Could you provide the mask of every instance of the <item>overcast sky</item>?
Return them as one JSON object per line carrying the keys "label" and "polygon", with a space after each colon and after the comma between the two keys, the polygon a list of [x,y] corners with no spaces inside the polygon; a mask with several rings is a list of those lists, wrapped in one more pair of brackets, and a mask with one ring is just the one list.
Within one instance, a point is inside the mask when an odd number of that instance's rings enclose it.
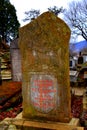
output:
{"label": "overcast sky", "polygon": [[46,12],[44,11],[48,11],[46,10],[50,7],[56,6],[60,8],[62,5],[65,9],[67,7],[68,3],[72,1],[73,0],[10,0],[11,4],[14,5],[17,12],[16,11],[18,19],[21,25],[22,26],[26,24],[27,23],[23,22],[23,20],[25,17],[24,11],[25,12],[26,11],[30,11],[32,9],[40,10],[41,13]]}

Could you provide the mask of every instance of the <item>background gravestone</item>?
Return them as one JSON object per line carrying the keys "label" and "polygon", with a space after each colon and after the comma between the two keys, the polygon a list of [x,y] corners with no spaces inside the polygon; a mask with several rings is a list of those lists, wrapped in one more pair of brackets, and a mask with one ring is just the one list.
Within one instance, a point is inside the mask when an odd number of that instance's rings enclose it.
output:
{"label": "background gravestone", "polygon": [[10,45],[11,61],[11,65],[12,69],[11,70],[12,76],[12,80],[15,81],[21,81],[22,79],[21,65],[21,57],[20,50],[18,44],[18,38],[17,38],[13,40]]}
{"label": "background gravestone", "polygon": [[69,69],[69,48],[70,30],[66,23],[52,13],[48,12],[45,12],[36,19],[25,26],[20,28],[19,31],[19,46],[21,51],[22,61],[22,69],[23,79],[22,84],[23,104],[23,117],[31,119],[35,119],[52,121],[69,122],[69,121],[71,117],[71,107],[70,100],[71,102],[70,95],[70,90]]}

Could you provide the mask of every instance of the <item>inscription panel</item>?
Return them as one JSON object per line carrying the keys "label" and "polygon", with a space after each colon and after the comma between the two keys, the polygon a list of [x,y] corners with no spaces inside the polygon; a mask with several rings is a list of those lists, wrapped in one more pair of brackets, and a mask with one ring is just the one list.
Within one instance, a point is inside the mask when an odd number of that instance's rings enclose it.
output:
{"label": "inscription panel", "polygon": [[39,111],[44,113],[48,113],[49,112],[55,108],[57,107],[57,97],[58,99],[57,94],[58,93],[57,86],[57,82],[54,81],[56,81],[54,77],[55,76],[47,75],[39,74],[35,74],[31,76],[31,84],[30,82],[31,86],[31,102],[34,107]]}

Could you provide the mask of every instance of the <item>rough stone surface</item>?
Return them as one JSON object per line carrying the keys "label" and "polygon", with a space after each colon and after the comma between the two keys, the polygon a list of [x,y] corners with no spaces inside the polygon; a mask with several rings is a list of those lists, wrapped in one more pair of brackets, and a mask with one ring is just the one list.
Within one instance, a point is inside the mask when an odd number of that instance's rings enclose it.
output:
{"label": "rough stone surface", "polygon": [[11,42],[10,47],[11,59],[11,63],[12,69],[11,70],[12,76],[12,80],[15,81],[22,81],[22,77],[21,66],[21,57],[20,50],[18,44],[18,38],[17,38]]}
{"label": "rough stone surface", "polygon": [[22,64],[23,80],[22,84],[23,102],[23,116],[27,118],[45,120],[56,121],[67,122],[70,120],[71,106],[70,101],[71,101],[70,96],[70,92],[69,71],[69,48],[70,30],[69,28],[64,21],[57,17],[52,13],[48,12],[45,12],[36,19],[31,22],[23,27],[22,26],[19,30],[19,44],[21,52],[22,60]]}

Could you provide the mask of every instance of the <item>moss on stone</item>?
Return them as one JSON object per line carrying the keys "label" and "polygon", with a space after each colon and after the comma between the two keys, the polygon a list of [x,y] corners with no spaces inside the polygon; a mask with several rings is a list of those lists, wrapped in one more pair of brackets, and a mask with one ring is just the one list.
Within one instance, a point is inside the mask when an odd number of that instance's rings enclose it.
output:
{"label": "moss on stone", "polygon": [[[45,12],[36,19],[23,27],[20,28],[19,33],[19,46],[21,51],[22,59],[23,80],[23,81],[24,109],[24,114],[28,113],[27,117],[31,115],[29,113],[33,114],[34,116],[39,115],[43,117],[45,116],[44,113],[39,112],[33,108],[31,103],[30,96],[30,89],[31,87],[30,82],[31,76],[31,72],[36,73],[43,73],[49,75],[54,75],[54,76],[57,80],[58,84],[58,88],[59,92],[58,91],[58,96],[60,100],[60,105],[57,104],[56,109],[54,108],[55,109],[46,115],[50,120],[50,118],[52,113],[57,113],[56,120],[64,121],[66,117],[69,118],[70,118],[70,110],[71,112],[70,105],[70,92],[69,73],[69,44],[70,34],[70,30],[66,23],[62,20],[54,15],[54,14],[49,12]],[[53,121],[55,117],[55,116],[52,115]],[[26,98],[27,95],[30,98]],[[27,103],[27,107],[26,105]]]}

